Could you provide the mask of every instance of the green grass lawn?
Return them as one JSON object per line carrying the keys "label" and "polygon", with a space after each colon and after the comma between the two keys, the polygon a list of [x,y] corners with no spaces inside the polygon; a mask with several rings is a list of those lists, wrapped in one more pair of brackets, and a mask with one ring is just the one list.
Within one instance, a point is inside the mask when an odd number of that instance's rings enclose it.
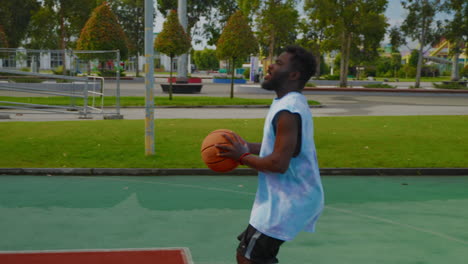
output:
{"label": "green grass lawn", "polygon": [[[184,96],[174,96],[172,100],[169,100],[168,96],[154,98],[155,106],[183,106],[185,107],[190,106],[219,105],[271,105],[272,99],[231,98],[224,97]],[[70,97],[14,97],[0,96],[0,101],[26,103],[48,105],[70,105],[72,102]],[[138,97],[120,97],[120,103],[121,107],[145,107],[145,97]],[[104,106],[108,107],[115,106],[116,98],[111,96],[104,97]],[[83,105],[83,101],[80,99],[74,99],[73,105]],[[95,105],[99,107],[101,104],[100,98],[95,98]],[[309,105],[319,105],[320,103],[309,99]],[[91,103],[91,99],[90,97],[88,104],[89,106]]]}
{"label": "green grass lawn", "polygon": [[[144,156],[144,132],[145,126],[143,120],[109,120],[42,122],[0,122],[1,135],[0,140],[0,168],[29,167],[132,168],[201,168],[205,167],[200,158],[200,146],[203,139],[210,131],[220,128],[232,129],[249,141],[260,141],[262,135],[263,119],[237,119],[215,120],[174,119],[170,120],[155,120],[156,156]],[[468,167],[468,116],[400,116],[396,117],[315,117],[315,136],[320,168],[344,167],[374,167],[385,168],[408,167]]]}

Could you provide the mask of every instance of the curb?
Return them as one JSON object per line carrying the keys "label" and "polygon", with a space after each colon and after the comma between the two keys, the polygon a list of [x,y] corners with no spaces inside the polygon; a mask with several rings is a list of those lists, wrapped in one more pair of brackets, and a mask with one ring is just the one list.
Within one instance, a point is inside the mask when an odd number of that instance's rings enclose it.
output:
{"label": "curb", "polygon": [[[138,168],[0,168],[0,175],[26,175],[49,176],[177,176],[187,176],[191,175],[202,176],[213,176],[217,175],[238,176],[254,176],[258,174],[255,170],[247,168],[242,168],[226,173],[218,173],[206,168],[182,169],[184,168],[164,169]],[[468,168],[321,168],[320,172],[322,176],[468,176]]]}

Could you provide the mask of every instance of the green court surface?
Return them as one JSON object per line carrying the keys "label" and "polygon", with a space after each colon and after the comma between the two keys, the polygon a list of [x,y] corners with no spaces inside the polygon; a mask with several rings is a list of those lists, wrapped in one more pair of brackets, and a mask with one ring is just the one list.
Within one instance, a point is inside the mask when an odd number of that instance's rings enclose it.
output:
{"label": "green court surface", "polygon": [[[160,248],[183,247],[189,249],[195,264],[214,264],[235,263],[234,257],[237,244],[236,236],[246,227],[256,188],[256,176],[179,176],[153,177],[35,176],[0,176],[0,251],[39,250],[67,250],[135,248]],[[348,263],[353,264],[466,264],[468,260],[468,176],[406,177],[390,177],[324,176],[323,181],[326,197],[326,208],[317,225],[317,233],[301,233],[295,240],[285,243],[279,254],[280,263],[297,264],[317,263],[326,264]]]}

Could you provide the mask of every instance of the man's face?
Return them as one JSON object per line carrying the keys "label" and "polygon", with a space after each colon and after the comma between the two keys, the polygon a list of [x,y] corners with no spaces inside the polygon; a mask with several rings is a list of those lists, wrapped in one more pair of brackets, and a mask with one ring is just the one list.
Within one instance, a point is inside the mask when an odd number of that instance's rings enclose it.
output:
{"label": "man's face", "polygon": [[275,90],[282,86],[284,82],[288,80],[290,71],[289,66],[290,57],[293,56],[289,53],[284,52],[277,58],[274,64],[272,64],[268,67],[267,74],[264,78],[264,82],[262,84],[262,88],[268,90]]}

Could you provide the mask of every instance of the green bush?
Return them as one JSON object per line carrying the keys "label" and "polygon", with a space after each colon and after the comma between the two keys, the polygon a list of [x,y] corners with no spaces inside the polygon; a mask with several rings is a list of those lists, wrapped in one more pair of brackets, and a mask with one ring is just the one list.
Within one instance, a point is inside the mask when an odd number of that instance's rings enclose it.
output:
{"label": "green bush", "polygon": [[459,82],[450,82],[446,83],[440,83],[442,84],[433,83],[433,85],[435,88],[442,89],[468,89],[468,86],[467,88],[466,84]]}
{"label": "green bush", "polygon": [[64,68],[62,65],[57,67],[53,69],[52,70],[52,71],[55,75],[59,75],[74,76],[77,74],[73,72],[69,71],[71,70],[66,70],[64,73]]}
{"label": "green bush", "polygon": [[338,75],[323,75],[321,78],[325,80],[339,80],[340,78],[340,76]]}
{"label": "green bush", "polygon": [[447,71],[443,71],[441,75],[444,76],[451,76],[451,71],[445,70]]}
{"label": "green bush", "polygon": [[[98,72],[98,76],[105,77],[116,77],[117,71],[115,70],[111,70],[103,69]],[[126,76],[124,70],[122,69],[120,69],[120,77],[122,77]]]}
{"label": "green bush", "polygon": [[405,64],[399,72],[399,77],[402,78],[414,78],[416,75],[416,67],[414,67],[408,64]]}
{"label": "green bush", "polygon": [[396,88],[396,86],[394,86],[386,84],[369,84],[367,85],[363,85],[364,88]]}
{"label": "green bush", "polygon": [[197,68],[197,69],[202,70],[210,70],[217,69],[219,66],[219,61],[216,56],[216,51],[214,50],[204,48],[206,49],[199,51],[194,51],[193,57],[193,61]]}
{"label": "green bush", "polygon": [[468,79],[468,65],[467,65],[461,69],[460,72],[460,76],[463,77],[467,77]]}
{"label": "green bush", "polygon": [[245,79],[249,80],[250,78],[250,67],[248,67],[248,69],[247,67],[243,73]]}
{"label": "green bush", "polygon": [[393,71],[390,70],[384,74],[383,77],[389,78],[393,77]]}

